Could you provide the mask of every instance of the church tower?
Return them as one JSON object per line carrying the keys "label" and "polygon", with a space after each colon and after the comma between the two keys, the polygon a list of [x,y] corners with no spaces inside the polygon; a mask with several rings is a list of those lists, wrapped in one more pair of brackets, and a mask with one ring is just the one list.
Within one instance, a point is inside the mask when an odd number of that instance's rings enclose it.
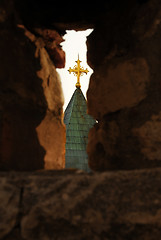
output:
{"label": "church tower", "polygon": [[73,69],[69,68],[69,73],[73,72],[77,77],[76,89],[72,96],[72,97],[65,111],[64,118],[64,122],[66,126],[66,144],[65,167],[68,168],[76,168],[84,170],[89,172],[90,170],[88,166],[88,158],[86,150],[87,146],[88,138],[88,134],[91,127],[95,124],[95,120],[89,115],[87,113],[87,105],[86,100],[81,90],[80,81],[80,76],[84,73],[88,74],[88,69],[84,70],[80,65],[79,55],[77,60],[76,62],[77,64]]}

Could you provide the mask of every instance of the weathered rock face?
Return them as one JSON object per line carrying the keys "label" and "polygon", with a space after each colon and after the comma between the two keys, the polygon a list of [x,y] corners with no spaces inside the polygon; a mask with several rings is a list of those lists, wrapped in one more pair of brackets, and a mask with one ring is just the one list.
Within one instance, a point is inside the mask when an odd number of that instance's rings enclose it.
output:
{"label": "weathered rock face", "polygon": [[108,169],[131,169],[161,166],[161,154],[160,147],[161,143],[160,134],[160,118],[161,90],[160,83],[161,69],[160,67],[161,57],[160,53],[161,49],[160,41],[161,35],[161,1],[151,0],[143,3],[135,1],[129,3],[121,4],[112,8],[110,12],[100,20],[101,24],[98,25],[88,39],[88,60],[90,64],[94,69],[94,73],[91,78],[88,93],[88,112],[98,120],[98,124],[90,132],[88,149],[90,168],[95,169],[103,170]]}
{"label": "weathered rock face", "polygon": [[56,171],[36,173],[20,173],[0,174],[0,198],[1,202],[0,209],[1,214],[0,217],[1,222],[0,227],[0,239],[9,240],[15,240],[19,239],[28,240],[36,240],[34,239],[45,240],[55,239],[62,240],[66,239],[72,240],[93,239],[98,240],[102,239],[115,240],[113,239],[122,240],[128,239],[135,240],[153,240],[160,239],[161,229],[161,200],[160,183],[161,169],[145,170],[114,172],[97,173],[89,175],[80,171],[73,172],[69,171]]}
{"label": "weathered rock face", "polygon": [[37,28],[33,30],[40,35],[43,39],[45,48],[46,48],[48,52],[50,57],[54,64],[56,68],[64,68],[65,66],[65,53],[62,49],[60,43],[64,41],[62,37],[61,37],[57,31],[49,29],[41,29]]}
{"label": "weathered rock face", "polygon": [[[161,100],[161,65],[161,4],[159,0],[127,0],[105,1],[103,6],[100,1],[92,4],[87,2],[83,10],[80,8],[75,11],[75,6],[66,1],[66,7],[62,8],[61,3],[55,1],[23,0],[0,0],[0,144],[0,170],[32,170],[46,168],[62,168],[64,164],[65,132],[62,122],[62,108],[63,100],[59,78],[56,73],[55,66],[64,67],[64,54],[58,46],[62,38],[53,31],[54,26],[60,27],[60,32],[70,28],[80,29],[92,23],[95,29],[88,41],[88,60],[94,71],[90,84],[88,94],[88,104],[89,112],[99,121],[90,132],[88,150],[91,168],[97,170],[147,168],[161,165],[161,112],[160,108]],[[0,173],[0,239],[5,240],[41,240],[48,239],[73,240],[77,239],[112,240],[159,240],[161,235],[161,188],[160,183],[161,169],[124,171],[117,171],[86,174],[79,171],[57,171],[33,173],[17,172]],[[18,14],[15,13],[14,3],[16,3]]]}
{"label": "weathered rock face", "polygon": [[42,38],[37,38],[21,25],[17,25],[17,21],[14,15],[14,5],[5,3],[8,1],[3,1],[4,5],[0,5],[0,80],[0,109],[1,113],[0,122],[0,170],[31,170],[47,168],[54,168],[59,169],[64,167],[65,135],[65,129],[62,120],[62,114],[63,98],[60,81],[53,63],[44,47],[45,45]]}
{"label": "weathered rock face", "polygon": [[[66,3],[60,15],[59,11],[61,7],[59,2],[47,1],[43,4],[37,1],[3,0],[1,4],[0,18],[1,26],[1,44],[3,60],[1,64],[1,80],[2,98],[1,154],[2,158],[1,169],[6,169],[4,162],[13,166],[16,161],[22,164],[16,169],[21,169],[25,164],[29,164],[29,159],[35,158],[32,168],[36,169],[39,163],[42,169],[45,160],[45,167],[64,166],[60,163],[64,152],[64,131],[62,123],[62,106],[63,102],[60,84],[54,66],[63,68],[65,59],[63,52],[60,48],[61,36],[51,28],[57,27],[59,33],[73,26],[77,29],[93,25],[95,29],[88,39],[88,61],[94,70],[89,86],[88,97],[88,105],[89,113],[98,120],[98,124],[90,131],[88,150],[90,167],[95,170],[118,169],[131,169],[161,166],[160,141],[158,134],[160,130],[160,110],[161,98],[160,77],[161,73],[160,66],[161,59],[160,55],[161,19],[161,4],[159,0],[140,0],[124,1],[118,0],[114,2],[110,1],[99,2],[99,4],[87,4],[82,14],[81,9],[71,14],[75,8]],[[20,29],[17,26],[17,22],[21,28],[22,20],[25,27]],[[11,50],[5,55],[9,47]],[[29,142],[32,137],[33,143]],[[92,9],[89,13],[89,6]],[[7,70],[10,64],[10,71]],[[30,32],[25,29],[30,28]],[[26,153],[24,158],[24,148]],[[21,163],[18,159],[23,159]]]}
{"label": "weathered rock face", "polygon": [[[134,169],[161,166],[160,138],[158,134],[160,130],[160,115],[161,93],[160,81],[161,71],[160,66],[161,58],[160,54],[161,20],[161,4],[159,0],[105,1],[99,4],[86,4],[84,11],[80,9],[74,12],[75,6],[66,3],[63,11],[59,2],[47,1],[42,3],[38,1],[2,0],[1,5],[0,17],[1,27],[1,44],[3,59],[1,66],[2,86],[2,110],[1,143],[2,169],[6,169],[4,162],[19,162],[16,153],[22,161],[22,166],[34,157],[35,169],[38,162],[43,166],[44,158],[46,167],[62,166],[60,162],[64,153],[64,131],[62,123],[62,96],[60,84],[54,66],[64,67],[64,53],[60,48],[61,36],[57,34],[73,27],[79,29],[93,25],[94,30],[88,40],[88,61],[94,70],[90,83],[88,93],[88,105],[89,113],[98,120],[98,124],[90,131],[88,150],[90,167],[95,170],[118,169]],[[25,26],[23,30],[17,27],[17,22],[21,27],[22,21]],[[26,153],[24,158],[24,146],[26,146]],[[51,28],[57,27],[58,33]],[[10,46],[11,51],[5,54]],[[29,143],[32,135],[33,143]],[[54,157],[56,163],[51,162]],[[11,67],[8,72],[8,63]],[[58,12],[61,7],[61,14]],[[30,28],[30,32],[25,29]],[[53,129],[50,133],[51,125]],[[22,150],[18,148],[22,145]],[[24,125],[27,126],[24,131]]]}

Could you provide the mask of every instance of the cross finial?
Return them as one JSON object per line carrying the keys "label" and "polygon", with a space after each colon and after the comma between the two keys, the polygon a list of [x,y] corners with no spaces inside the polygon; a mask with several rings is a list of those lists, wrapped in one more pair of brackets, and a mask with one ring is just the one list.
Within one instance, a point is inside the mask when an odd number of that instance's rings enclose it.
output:
{"label": "cross finial", "polygon": [[74,62],[78,63],[77,64],[77,66],[76,64],[72,70],[71,66],[68,71],[69,71],[70,75],[72,71],[74,75],[78,77],[77,78],[76,88],[81,88],[80,81],[80,76],[82,76],[85,72],[87,74],[89,72],[87,68],[85,70],[84,68],[80,66],[80,62],[81,62],[79,59],[79,53],[78,56],[78,60]]}

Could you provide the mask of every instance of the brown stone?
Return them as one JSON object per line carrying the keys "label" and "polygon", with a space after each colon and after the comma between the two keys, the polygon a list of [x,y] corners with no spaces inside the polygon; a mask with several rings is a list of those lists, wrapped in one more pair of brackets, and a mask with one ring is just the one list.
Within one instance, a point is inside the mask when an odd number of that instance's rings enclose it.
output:
{"label": "brown stone", "polygon": [[36,27],[35,32],[40,34],[44,40],[45,46],[49,54],[49,55],[53,62],[56,68],[64,68],[65,66],[65,53],[62,49],[60,44],[64,41],[64,40],[57,31],[50,29],[41,29],[37,28]]}
{"label": "brown stone", "polygon": [[20,204],[19,206],[20,202],[21,189],[16,186],[13,185],[12,179],[11,177],[9,181],[6,176],[6,178],[2,177],[1,179],[0,188],[0,223],[1,221],[0,228],[0,239],[2,239],[10,233],[14,228],[17,224],[18,218],[19,218]]}
{"label": "brown stone", "polygon": [[[94,169],[98,169],[103,171],[107,169],[135,169],[156,167],[161,165],[161,153],[159,149],[160,142],[159,135],[160,129],[159,120],[156,121],[152,120],[153,116],[160,116],[161,95],[160,80],[161,71],[160,66],[161,58],[159,54],[161,50],[160,43],[161,32],[160,28],[161,20],[161,5],[159,0],[151,0],[139,5],[134,1],[130,4],[120,5],[120,10],[115,6],[106,15],[102,16],[102,24],[98,25],[88,38],[88,61],[93,68],[94,72],[91,78],[87,96],[88,98],[88,112],[98,120],[98,124],[91,131],[89,135],[88,153],[90,166]],[[119,131],[115,130],[118,134],[113,133],[113,126],[110,126],[111,122],[115,122],[117,124]]]}
{"label": "brown stone", "polygon": [[63,169],[65,166],[65,149],[64,145],[65,141],[65,127],[63,127],[63,123],[58,119],[55,118],[51,112],[47,111],[46,114],[45,118],[43,119],[41,123],[36,129],[40,143],[46,151],[46,153],[44,157],[45,166],[43,167],[46,169]]}
{"label": "brown stone", "polygon": [[[65,139],[65,128],[62,121],[63,115],[62,107],[64,102],[60,81],[54,65],[45,47],[44,39],[35,36],[21,24],[17,24],[17,18],[13,17],[14,8],[10,10],[10,15],[7,11],[7,4],[2,5],[7,17],[1,23],[0,40],[1,57],[0,60],[0,73],[1,79],[0,86],[1,90],[0,97],[0,109],[1,113],[0,124],[0,170],[31,170],[42,169],[45,167],[58,169],[63,168],[64,164]],[[54,129],[49,131],[50,126]]]}
{"label": "brown stone", "polygon": [[1,239],[8,240],[22,239],[25,240],[36,240],[34,239],[45,240],[55,239],[62,240],[67,239],[71,240],[94,239],[123,240],[127,239],[136,240],[155,240],[160,238],[161,230],[161,200],[160,183],[161,169],[155,169],[151,170],[123,171],[87,174],[81,171],[44,171],[37,173],[24,173],[0,174],[1,203],[0,207],[1,217],[1,224],[0,229],[4,229],[0,233]]}
{"label": "brown stone", "polygon": [[140,142],[141,146],[141,151],[148,160],[157,160],[155,159],[161,160],[161,150],[160,146],[161,142],[161,112],[157,115],[153,115],[150,120],[144,123],[144,125],[139,128],[132,129],[135,136],[137,136]]}
{"label": "brown stone", "polygon": [[[105,157],[106,159],[106,154],[108,154],[110,159],[115,153],[115,149],[117,142],[117,138],[119,137],[120,133],[119,128],[116,122],[114,121],[112,121],[108,123],[103,122],[100,124],[95,125],[95,127],[91,129],[89,133],[89,137],[87,151],[89,158],[89,163],[90,167],[94,170],[109,169],[111,168],[110,162],[108,161],[104,161]],[[99,161],[95,162],[94,160],[96,156],[98,157]]]}
{"label": "brown stone", "polygon": [[120,62],[109,65],[109,63],[104,62],[98,70],[93,74],[90,83],[88,93],[88,110],[89,114],[93,115],[98,120],[106,114],[117,111],[123,108],[133,107],[146,97],[146,88],[149,81],[149,71],[147,63],[145,59],[138,58]]}
{"label": "brown stone", "polygon": [[[55,171],[0,173],[0,239],[5,240],[52,239],[65,240],[85,239],[102,240],[159,240],[161,235],[161,188],[160,183],[161,169],[156,167],[161,166],[160,136],[161,126],[161,43],[161,0],[122,0],[85,3],[83,10],[66,1],[63,6],[59,1],[15,0],[0,0],[0,7],[0,144],[0,170],[32,170],[43,168],[60,168],[64,166],[64,136],[65,130],[62,121],[63,116],[62,111],[63,100],[60,81],[56,73],[55,66],[64,66],[64,54],[59,47],[59,40],[61,33],[68,29],[84,29],[92,26],[94,30],[88,40],[88,61],[94,70],[88,93],[88,100],[89,112],[99,121],[90,132],[88,150],[90,166],[94,169],[102,171],[110,169],[115,171],[87,174],[80,171]],[[127,169],[132,171],[117,171],[117,169]],[[42,30],[42,34],[36,32],[36,28]],[[154,168],[147,170],[137,170],[140,168]]]}
{"label": "brown stone", "polygon": [[37,126],[44,115],[44,113],[39,111],[36,107],[36,109],[28,105],[26,106],[20,106],[16,104],[12,104],[10,108],[9,105],[7,108],[3,109],[2,113],[1,122],[2,126],[1,133],[1,138],[0,155],[1,153],[0,168],[2,170],[29,170],[44,169],[44,159],[45,151],[43,147],[41,147],[36,131]]}
{"label": "brown stone", "polygon": [[[1,135],[1,143],[2,169],[12,169],[15,162],[20,165],[17,169],[21,169],[24,164],[28,169],[32,168],[29,161],[35,157],[35,164],[33,169],[42,168],[45,159],[50,165],[55,167],[55,163],[50,159],[57,159],[58,166],[64,166],[64,160],[60,160],[64,154],[64,143],[58,144],[64,140],[64,126],[62,122],[63,115],[62,110],[63,101],[60,82],[54,67],[64,66],[64,54],[59,45],[63,40],[62,36],[66,29],[70,29],[74,26],[76,30],[93,26],[94,30],[88,38],[88,61],[94,70],[90,83],[88,93],[88,110],[91,115],[98,120],[98,124],[90,131],[88,150],[90,164],[92,168],[101,170],[112,169],[135,169],[161,166],[160,151],[154,150],[157,137],[156,132],[147,130],[147,124],[150,120],[152,130],[157,123],[151,120],[154,115],[159,116],[161,100],[160,64],[161,60],[160,54],[161,50],[160,43],[161,5],[159,0],[139,0],[125,1],[117,0],[116,4],[110,1],[105,1],[99,5],[86,3],[86,7],[82,13],[81,9],[74,11],[75,7],[66,3],[63,11],[59,2],[46,1],[43,5],[36,1],[4,0],[0,2],[0,12],[1,36],[0,47],[3,60],[0,65],[1,87],[1,109],[2,114]],[[54,141],[49,132],[50,125],[53,129],[52,134],[60,137]],[[24,148],[26,153],[23,160],[18,160],[17,155],[22,159]],[[45,137],[45,131],[49,134],[50,138]],[[17,125],[21,127],[16,132]],[[32,145],[28,142],[32,138]],[[3,164],[9,162],[7,167]],[[147,134],[149,139],[145,140]],[[61,14],[58,12],[61,7]],[[50,119],[54,123],[49,123]],[[14,111],[17,115],[13,116]],[[11,163],[12,167],[8,168]]]}

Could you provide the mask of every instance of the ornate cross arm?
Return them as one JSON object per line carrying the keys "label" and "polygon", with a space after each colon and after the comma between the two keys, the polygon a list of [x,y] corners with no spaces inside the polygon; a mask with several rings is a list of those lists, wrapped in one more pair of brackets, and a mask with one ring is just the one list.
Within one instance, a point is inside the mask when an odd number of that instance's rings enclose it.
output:
{"label": "ornate cross arm", "polygon": [[78,69],[71,69],[71,66],[68,71],[69,71],[70,75],[73,71],[73,73],[78,71],[76,70]]}
{"label": "ornate cross arm", "polygon": [[76,61],[77,65],[76,64],[72,70],[71,66],[68,71],[69,71],[70,75],[72,72],[76,77],[77,75],[77,80],[76,87],[79,88],[81,87],[80,82],[80,76],[82,76],[85,72],[87,74],[89,72],[87,68],[85,70],[84,68],[80,66],[80,62],[81,62],[79,59],[79,54],[78,56],[78,60]]}

